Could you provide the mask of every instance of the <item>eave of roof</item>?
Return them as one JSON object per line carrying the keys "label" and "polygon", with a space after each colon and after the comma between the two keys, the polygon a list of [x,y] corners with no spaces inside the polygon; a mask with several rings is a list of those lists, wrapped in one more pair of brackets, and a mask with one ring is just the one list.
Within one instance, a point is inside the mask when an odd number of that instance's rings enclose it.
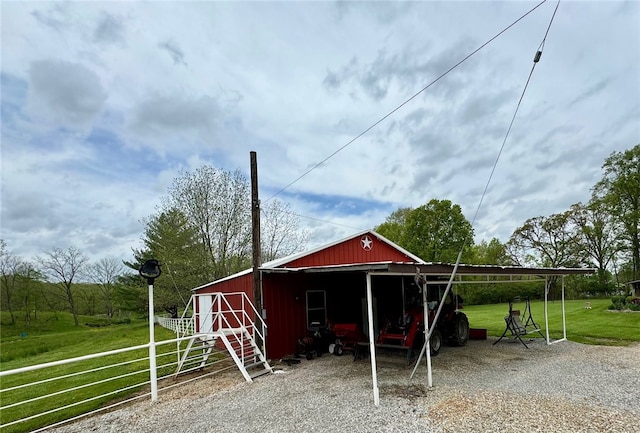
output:
{"label": "eave of roof", "polygon": [[[309,273],[358,271],[371,272],[381,272],[401,274],[416,274],[416,268],[420,268],[420,273],[439,276],[450,275],[454,268],[454,264],[442,263],[428,263],[372,230],[365,230],[329,244],[323,245],[312,250],[293,254],[289,256],[264,263],[260,268],[261,272],[268,273],[305,272]],[[285,268],[286,264],[328,248],[361,236],[368,233],[374,235],[379,240],[386,243],[401,252],[414,261],[414,263],[386,262],[329,265],[313,267]],[[472,265],[460,264],[456,274],[470,276],[474,275],[491,276],[519,276],[526,275],[551,276],[593,274],[596,270],[592,268],[527,268],[511,266],[481,265]],[[192,291],[217,284],[252,273],[252,267],[235,274],[195,287]]]}
{"label": "eave of roof", "polygon": [[[376,262],[378,263],[350,264],[325,266],[289,268],[259,268],[263,273],[306,273],[339,272],[356,271],[411,275],[419,271],[424,275],[447,276],[452,274],[455,265],[444,263],[410,263],[388,262]],[[595,269],[589,268],[527,268],[512,266],[478,265],[469,265],[461,264],[457,270],[457,275],[476,276],[522,276],[526,275],[547,276],[578,275],[595,273]]]}

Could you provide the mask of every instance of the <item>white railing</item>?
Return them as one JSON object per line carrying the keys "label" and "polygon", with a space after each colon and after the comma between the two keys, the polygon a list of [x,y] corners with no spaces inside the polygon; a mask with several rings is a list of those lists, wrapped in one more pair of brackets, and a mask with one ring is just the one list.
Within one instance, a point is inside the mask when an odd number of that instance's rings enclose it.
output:
{"label": "white railing", "polygon": [[[264,341],[266,326],[246,295],[242,292],[227,294],[219,293],[193,296],[186,311],[195,313],[189,318],[186,313],[180,320],[157,316],[157,323],[176,332],[177,338],[125,348],[10,370],[0,371],[0,432],[5,433],[30,431],[38,432],[102,411],[140,399],[152,397],[151,389],[151,360],[148,353],[152,343],[156,353],[155,360],[158,392],[236,367],[228,354],[218,352],[208,358],[201,375],[176,382],[174,376],[181,354],[180,345],[192,339],[200,331],[196,327],[198,317],[221,328],[242,328],[254,338]],[[196,314],[196,299],[200,296],[209,296],[211,308],[201,314]],[[253,324],[257,317],[258,327]]]}
{"label": "white railing", "polygon": [[174,331],[179,337],[183,337],[187,335],[191,335],[195,333],[194,326],[194,321],[193,317],[185,318],[171,318],[160,316],[156,316],[155,319],[156,323],[165,328]]}
{"label": "white railing", "polygon": [[[180,319],[157,318],[159,325],[176,332],[176,338],[182,338],[196,334],[203,334],[224,328],[235,328],[242,327],[250,334],[253,340],[258,342],[264,354],[264,344],[267,326],[262,317],[255,308],[245,292],[234,292],[230,293],[214,292],[215,293],[193,294]],[[235,336],[237,343],[241,343],[241,333]],[[202,329],[206,327],[210,329]]]}
{"label": "white railing", "polygon": [[[0,372],[0,410],[2,414],[0,422],[0,432],[42,431],[61,424],[143,398],[150,398],[150,360],[148,354],[149,344],[125,348]],[[173,376],[178,360],[177,353],[173,345],[191,337],[155,342],[158,379],[158,390],[163,391],[185,383],[235,367],[228,356],[219,355],[210,358],[202,375],[176,382]]]}

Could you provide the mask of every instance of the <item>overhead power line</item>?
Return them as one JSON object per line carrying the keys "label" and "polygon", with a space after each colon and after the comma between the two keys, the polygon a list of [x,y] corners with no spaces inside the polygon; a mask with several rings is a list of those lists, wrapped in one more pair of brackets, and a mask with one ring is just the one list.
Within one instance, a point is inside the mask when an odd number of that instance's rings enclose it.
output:
{"label": "overhead power line", "polygon": [[532,66],[524,87],[517,104],[500,148],[482,194],[471,223],[472,227],[473,226],[479,212],[496,169],[497,165],[509,136],[521,104],[536,66],[541,58],[545,42],[560,3],[560,0],[558,0],[543,39],[536,53],[535,53]]}
{"label": "overhead power line", "polygon": [[395,113],[444,77],[507,31],[547,1],[543,0],[502,30],[451,67],[424,87],[360,133],[321,161],[309,169],[301,175],[269,197],[265,202],[270,200],[277,196],[319,167],[333,157],[363,136]]}
{"label": "overhead power line", "polygon": [[[285,210],[284,212],[290,215],[293,215],[302,218],[333,225],[347,228],[356,230],[357,231],[362,231],[365,229],[351,226],[344,224],[309,216],[300,214],[289,210]],[[264,208],[260,211],[266,215]]]}
{"label": "overhead power line", "polygon": [[[518,111],[527,89],[534,70],[541,57],[545,42],[561,0],[558,0],[543,39],[539,47],[534,56],[532,67],[522,92],[515,109],[510,123],[497,156],[477,207],[476,211],[472,220],[471,225],[473,227],[485,196],[506,143],[516,117]],[[457,258],[442,298],[445,299],[451,289],[453,281],[460,263],[464,248],[469,239],[465,239],[462,244],[458,253]],[[434,328],[433,327],[425,337],[425,342],[419,355],[412,373],[409,380],[413,378],[421,361],[422,357],[425,353]],[[435,323],[438,321],[443,305],[439,306],[433,321]]]}

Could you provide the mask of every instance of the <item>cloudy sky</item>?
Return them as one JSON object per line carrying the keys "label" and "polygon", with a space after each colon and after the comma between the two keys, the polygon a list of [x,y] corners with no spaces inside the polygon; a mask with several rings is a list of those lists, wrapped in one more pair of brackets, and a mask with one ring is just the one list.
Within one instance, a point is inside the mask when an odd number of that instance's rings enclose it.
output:
{"label": "cloudy sky", "polygon": [[[278,191],[357,136],[537,4],[528,2],[128,2],[1,2],[1,89],[2,111],[1,235],[11,251],[28,259],[54,247],[76,246],[94,260],[107,255],[129,259],[143,232],[142,219],[152,214],[177,172],[206,165],[249,173],[249,151],[257,151],[262,201],[276,195],[298,213],[311,233],[310,247],[378,225],[397,207],[422,205],[434,197],[459,203],[471,221],[557,2],[547,2],[391,116],[284,191]],[[602,177],[601,166],[607,155],[640,144],[640,2],[567,2],[561,2],[518,115],[474,225],[477,241],[496,237],[504,242],[527,218],[561,212],[574,203],[589,200],[590,188]]]}

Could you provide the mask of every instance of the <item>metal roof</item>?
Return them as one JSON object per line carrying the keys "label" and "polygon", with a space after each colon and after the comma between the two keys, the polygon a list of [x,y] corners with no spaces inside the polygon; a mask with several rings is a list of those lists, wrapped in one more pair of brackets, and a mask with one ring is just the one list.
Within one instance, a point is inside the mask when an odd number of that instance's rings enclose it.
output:
{"label": "metal roof", "polygon": [[[380,262],[376,263],[364,263],[294,268],[279,268],[261,267],[260,270],[265,273],[311,273],[334,272],[345,272],[354,271],[412,275],[419,271],[421,274],[437,276],[449,276],[453,271],[455,265],[446,263],[415,263]],[[500,276],[504,277],[517,276],[553,276],[593,274],[596,270],[592,268],[568,268],[526,267],[487,265],[472,265],[460,264],[455,274],[463,276]]]}
{"label": "metal roof", "polygon": [[[450,276],[455,266],[448,263],[429,263],[372,230],[365,230],[350,236],[305,252],[297,253],[264,263],[259,269],[264,273],[308,273],[357,271],[407,275],[416,273],[417,268],[422,274],[436,276]],[[375,262],[287,268],[286,264],[358,237],[365,234],[370,234],[412,259],[415,263],[387,262]],[[456,275],[465,276],[507,277],[522,276],[554,276],[588,274],[594,273],[596,269],[588,268],[548,268],[542,267],[530,268],[511,266],[483,265],[472,265],[460,264]],[[245,270],[218,280],[193,288],[192,291],[214,285],[252,273],[252,267]]]}

